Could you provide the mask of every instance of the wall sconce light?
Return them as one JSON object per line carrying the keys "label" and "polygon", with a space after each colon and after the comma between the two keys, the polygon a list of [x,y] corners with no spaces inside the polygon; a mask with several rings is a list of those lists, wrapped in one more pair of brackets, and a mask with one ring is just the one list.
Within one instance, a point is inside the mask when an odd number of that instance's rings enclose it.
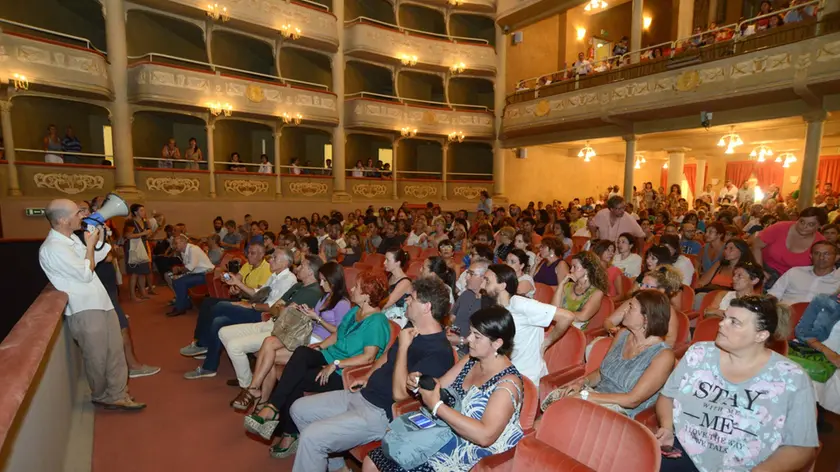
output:
{"label": "wall sconce light", "polygon": [[465,138],[465,134],[463,132],[459,131],[454,131],[448,134],[448,141],[451,142],[463,142]]}
{"label": "wall sconce light", "polygon": [[463,62],[453,64],[450,68],[452,74],[458,74],[463,73],[466,68],[465,63]]}
{"label": "wall sconce light", "polygon": [[29,90],[29,81],[25,76],[14,72],[12,82],[14,86],[15,90]]}
{"label": "wall sconce light", "polygon": [[283,112],[282,117],[283,123],[287,125],[291,124],[294,125],[299,125],[302,121],[302,116],[299,112],[293,116],[286,112]]}
{"label": "wall sconce light", "polygon": [[407,127],[403,127],[400,131],[401,132],[401,136],[405,138],[411,138],[415,136],[416,136],[418,130],[416,129],[411,128]]}
{"label": "wall sconce light", "polygon": [[665,162],[662,167],[664,169],[668,169],[668,162]]}
{"label": "wall sconce light", "polygon": [[232,115],[232,106],[226,102],[224,105],[219,102],[211,102],[207,104],[207,105],[211,112],[214,116],[218,116],[223,114],[228,117]]}
{"label": "wall sconce light", "polygon": [[230,19],[229,13],[227,7],[220,6],[216,3],[208,5],[207,10],[207,15],[214,20],[225,22]]}
{"label": "wall sconce light", "polygon": [[582,41],[585,37],[586,33],[586,28],[582,27],[577,27],[576,30],[576,37],[578,41]]}
{"label": "wall sconce light", "polygon": [[463,4],[464,0],[448,0],[449,5],[454,6],[460,6]]}
{"label": "wall sconce light", "polygon": [[285,24],[281,26],[280,31],[282,36],[287,39],[298,40],[301,36],[301,29],[290,24]]}
{"label": "wall sconce light", "polygon": [[643,28],[644,30],[648,30],[650,27],[652,23],[652,17],[648,16],[644,16],[643,19]]}
{"label": "wall sconce light", "polygon": [[416,55],[411,55],[403,54],[400,56],[400,60],[404,66],[414,66],[418,63],[418,59]]}

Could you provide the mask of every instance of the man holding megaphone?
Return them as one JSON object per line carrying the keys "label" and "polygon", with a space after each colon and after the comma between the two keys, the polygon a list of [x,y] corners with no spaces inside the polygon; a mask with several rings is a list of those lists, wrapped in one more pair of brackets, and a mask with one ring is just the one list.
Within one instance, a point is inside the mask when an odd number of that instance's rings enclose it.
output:
{"label": "man holding megaphone", "polygon": [[63,199],[51,201],[45,210],[51,229],[39,251],[39,261],[43,271],[57,290],[67,293],[68,302],[65,308],[68,329],[81,348],[86,373],[91,390],[94,404],[110,409],[127,410],[142,410],[145,404],[135,402],[129,395],[127,388],[128,370],[123,349],[123,343],[118,319],[112,302],[105,288],[94,271],[97,263],[105,258],[111,249],[110,245],[99,238],[104,230],[102,223],[109,218],[118,215],[125,203],[112,193],[108,198],[113,201],[109,206],[107,202],[96,216],[102,220],[88,226],[84,244],[74,233],[81,225],[84,212],[75,202]]}

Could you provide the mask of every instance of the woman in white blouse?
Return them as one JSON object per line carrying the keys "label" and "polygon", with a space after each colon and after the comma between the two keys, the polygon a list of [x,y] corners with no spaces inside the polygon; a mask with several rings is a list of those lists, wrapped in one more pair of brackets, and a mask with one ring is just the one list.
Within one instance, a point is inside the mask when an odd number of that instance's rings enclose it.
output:
{"label": "woman in white blouse", "polygon": [[710,303],[703,313],[704,317],[716,316],[722,318],[726,310],[734,299],[748,296],[761,294],[765,276],[763,267],[751,261],[738,263],[733,271],[732,283],[734,290],[718,294],[715,300]]}
{"label": "woman in white blouse", "polygon": [[[664,245],[671,252],[674,262],[671,264],[681,273],[683,285],[691,286],[695,270],[694,266],[691,260],[681,254],[680,246],[678,237],[674,235],[664,235],[660,237],[660,244]],[[688,310],[690,307],[686,307]]]}
{"label": "woman in white blouse", "polygon": [[261,161],[258,172],[262,174],[269,174],[273,173],[273,165],[269,162],[266,154],[261,154],[260,158]]}
{"label": "woman in white blouse", "polygon": [[508,253],[505,263],[512,268],[516,274],[517,278],[519,282],[517,288],[516,294],[522,296],[529,298],[533,298],[535,294],[536,290],[534,279],[529,273],[529,259],[527,254],[521,249],[514,248]]}
{"label": "woman in white blouse", "polygon": [[629,233],[622,233],[618,238],[616,246],[617,252],[612,261],[613,266],[621,269],[624,275],[629,278],[634,279],[641,274],[642,263],[642,259],[640,255],[633,252],[635,244],[635,237]]}

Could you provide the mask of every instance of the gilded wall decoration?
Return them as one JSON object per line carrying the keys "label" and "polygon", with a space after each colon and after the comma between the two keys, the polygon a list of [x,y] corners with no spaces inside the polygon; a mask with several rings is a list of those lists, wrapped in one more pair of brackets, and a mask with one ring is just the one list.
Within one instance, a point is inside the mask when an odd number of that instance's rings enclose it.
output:
{"label": "gilded wall decoration", "polygon": [[534,111],[534,115],[538,117],[546,116],[550,111],[550,106],[546,100],[541,100],[536,106]]}
{"label": "gilded wall decoration", "polygon": [[37,188],[44,188],[53,189],[65,194],[74,195],[92,189],[103,189],[104,181],[104,176],[86,174],[40,173],[36,173],[33,179]]}
{"label": "gilded wall decoration", "polygon": [[453,190],[453,195],[458,196],[465,198],[469,200],[477,199],[485,188],[479,187],[462,186],[460,187],[455,187]]}
{"label": "gilded wall decoration", "polygon": [[19,44],[17,48],[16,59],[22,62],[60,68],[66,70],[88,74],[96,76],[107,77],[107,68],[104,63],[104,59],[97,55],[91,53],[84,56],[76,54],[68,54],[68,51],[74,51],[67,48],[58,47],[57,50],[50,50],[34,46]]}
{"label": "gilded wall decoration", "polygon": [[146,188],[150,191],[160,191],[172,195],[179,195],[185,192],[197,192],[200,188],[200,183],[199,179],[193,178],[169,177],[148,177],[146,180]]}
{"label": "gilded wall decoration", "polygon": [[698,87],[700,83],[700,78],[698,70],[689,70],[691,71],[686,71],[680,74],[677,80],[675,88],[679,91],[684,92],[694,91]]}
{"label": "gilded wall decoration", "polygon": [[433,196],[437,194],[437,188],[433,186],[429,185],[418,185],[413,184],[409,185],[404,185],[403,191],[406,196],[410,196],[419,199],[424,199],[430,196]]}
{"label": "gilded wall decoration", "polygon": [[269,183],[265,181],[259,180],[233,179],[233,180],[224,180],[224,187],[226,192],[235,192],[245,196],[250,196],[259,193],[267,193],[269,189]]}
{"label": "gilded wall decoration", "polygon": [[263,90],[260,86],[252,84],[247,86],[246,92],[246,96],[248,100],[254,103],[259,103],[263,101],[265,97]]}
{"label": "gilded wall decoration", "polygon": [[387,194],[387,189],[386,185],[382,184],[355,184],[353,187],[353,192],[354,194],[363,196],[367,198],[373,198]]}
{"label": "gilded wall decoration", "polygon": [[817,52],[817,61],[820,62],[826,61],[834,59],[840,55],[840,41],[836,41],[834,42],[828,43],[819,48]]}
{"label": "gilded wall decoration", "polygon": [[306,196],[307,197],[311,197],[322,194],[326,194],[328,190],[328,186],[326,183],[314,182],[294,182],[289,184],[291,194]]}

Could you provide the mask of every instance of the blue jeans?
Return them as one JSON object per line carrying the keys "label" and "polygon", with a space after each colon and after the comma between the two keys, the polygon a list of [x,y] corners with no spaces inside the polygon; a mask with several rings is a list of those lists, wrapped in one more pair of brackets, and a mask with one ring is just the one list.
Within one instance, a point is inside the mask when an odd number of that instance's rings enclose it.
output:
{"label": "blue jeans", "polygon": [[205,346],[201,341],[209,337],[209,331],[213,320],[212,315],[212,310],[217,304],[224,303],[230,304],[231,299],[209,298],[205,298],[201,303],[194,333],[194,338],[199,346]]}
{"label": "blue jeans", "polygon": [[202,368],[208,371],[217,371],[220,360],[222,345],[219,335],[220,329],[226,326],[248,323],[256,323],[262,321],[262,312],[257,310],[230,303],[220,303],[213,307],[211,311],[212,321],[205,335],[205,339],[199,339],[199,345],[208,349]]}
{"label": "blue jeans", "polygon": [[179,311],[188,309],[191,305],[191,301],[189,296],[188,289],[194,287],[202,285],[206,282],[205,274],[201,273],[200,274],[188,273],[190,274],[185,274],[172,281],[173,289],[175,293],[175,302],[174,309]]}
{"label": "blue jeans", "polygon": [[808,339],[815,338],[821,342],[825,341],[829,336],[834,326],[840,319],[840,302],[838,302],[836,294],[827,295],[821,294],[814,297],[808,306],[799,322],[795,328],[795,335],[798,340],[804,343]]}

